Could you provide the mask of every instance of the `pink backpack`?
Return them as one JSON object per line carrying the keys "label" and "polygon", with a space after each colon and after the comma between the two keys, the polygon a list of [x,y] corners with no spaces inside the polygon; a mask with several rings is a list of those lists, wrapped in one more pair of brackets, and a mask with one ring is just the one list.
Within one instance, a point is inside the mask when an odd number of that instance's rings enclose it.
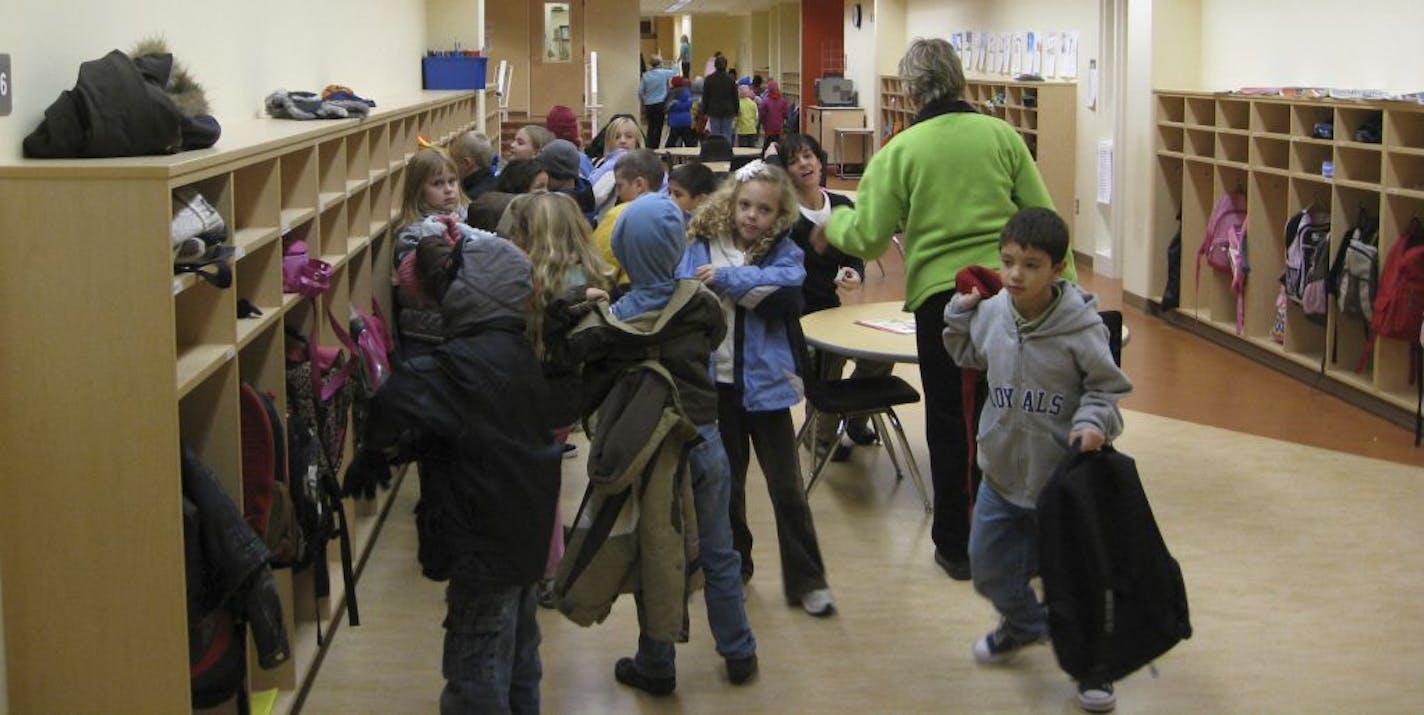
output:
{"label": "pink backpack", "polygon": [[1244,332],[1244,291],[1249,267],[1246,250],[1246,197],[1243,192],[1224,192],[1219,198],[1208,220],[1206,232],[1197,255],[1196,278],[1199,296],[1200,271],[1203,257],[1210,267],[1231,277],[1236,307],[1236,331],[1239,336]]}

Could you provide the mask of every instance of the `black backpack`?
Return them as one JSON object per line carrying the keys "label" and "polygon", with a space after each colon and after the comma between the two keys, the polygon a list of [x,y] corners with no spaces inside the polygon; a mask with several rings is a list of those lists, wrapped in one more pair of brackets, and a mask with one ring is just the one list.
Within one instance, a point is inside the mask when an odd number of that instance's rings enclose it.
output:
{"label": "black backpack", "polygon": [[1161,537],[1132,458],[1106,445],[1100,452],[1077,453],[1064,461],[1041,492],[1038,503],[1040,566],[1052,643],[1060,666],[1078,681],[1115,682],[1149,663],[1192,634],[1182,572]]}

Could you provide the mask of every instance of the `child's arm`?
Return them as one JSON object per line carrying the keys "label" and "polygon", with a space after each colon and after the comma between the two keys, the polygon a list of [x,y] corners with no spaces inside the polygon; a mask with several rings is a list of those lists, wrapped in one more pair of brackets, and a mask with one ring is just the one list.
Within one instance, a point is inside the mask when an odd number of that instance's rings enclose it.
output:
{"label": "child's arm", "polygon": [[945,328],[942,333],[942,339],[948,355],[959,367],[982,370],[987,368],[987,360],[972,338],[972,328],[982,296],[976,287],[971,293],[954,295],[946,307],[944,313]]}
{"label": "child's arm", "polygon": [[764,296],[779,287],[800,287],[805,281],[804,254],[801,249],[787,239],[783,237],[772,250],[769,260],[761,265],[717,268],[711,286],[716,291],[727,295],[740,302],[750,292],[759,288],[767,289],[759,292]]}
{"label": "child's arm", "polygon": [[1069,438],[1070,443],[1076,439],[1081,440],[1080,450],[1085,451],[1097,451],[1105,443],[1121,434],[1124,421],[1116,403],[1132,391],[1131,382],[1113,360],[1108,343],[1106,326],[1099,326],[1103,339],[1093,341],[1091,347],[1078,356],[1083,377],[1083,395],[1074,416]]}

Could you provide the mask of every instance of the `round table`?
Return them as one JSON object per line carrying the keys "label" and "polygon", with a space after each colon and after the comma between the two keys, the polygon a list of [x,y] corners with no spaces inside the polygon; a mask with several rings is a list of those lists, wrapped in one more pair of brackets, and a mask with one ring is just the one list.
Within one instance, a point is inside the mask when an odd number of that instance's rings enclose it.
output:
{"label": "round table", "polygon": [[[808,314],[800,319],[807,343],[813,347],[853,358],[861,358],[904,363],[918,363],[914,315],[904,311],[902,302],[897,301],[849,304]],[[882,321],[879,327],[863,323]]]}

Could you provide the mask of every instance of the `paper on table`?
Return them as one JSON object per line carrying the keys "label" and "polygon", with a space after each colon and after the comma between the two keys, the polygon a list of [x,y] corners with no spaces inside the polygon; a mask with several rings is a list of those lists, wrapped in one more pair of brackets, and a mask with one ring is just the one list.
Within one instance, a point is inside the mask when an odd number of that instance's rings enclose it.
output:
{"label": "paper on table", "polygon": [[913,316],[902,318],[870,319],[862,319],[854,322],[859,325],[902,335],[913,335],[916,331],[916,325]]}

